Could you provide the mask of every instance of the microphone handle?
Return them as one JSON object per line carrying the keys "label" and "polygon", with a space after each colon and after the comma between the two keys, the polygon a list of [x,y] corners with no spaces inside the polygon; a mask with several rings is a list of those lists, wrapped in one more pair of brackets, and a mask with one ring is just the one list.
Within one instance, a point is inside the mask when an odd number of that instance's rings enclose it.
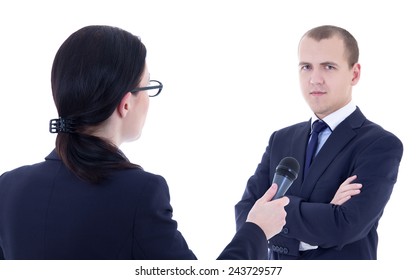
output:
{"label": "microphone handle", "polygon": [[293,182],[294,181],[288,178],[288,177],[275,174],[273,179],[273,183],[276,183],[278,186],[278,190],[273,199],[277,199],[283,197]]}

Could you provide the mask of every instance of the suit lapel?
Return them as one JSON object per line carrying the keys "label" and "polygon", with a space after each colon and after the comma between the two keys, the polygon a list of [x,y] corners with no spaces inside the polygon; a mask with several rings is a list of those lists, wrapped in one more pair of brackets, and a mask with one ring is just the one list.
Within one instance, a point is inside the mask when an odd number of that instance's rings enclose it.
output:
{"label": "suit lapel", "polygon": [[[301,197],[308,199],[313,191],[316,183],[325,171],[327,168],[342,150],[356,135],[355,129],[361,126],[365,122],[365,117],[358,108],[354,112],[337,126],[325,143],[310,166],[308,174],[303,180],[301,187]],[[304,156],[303,161],[304,163]]]}
{"label": "suit lapel", "polygon": [[290,144],[290,151],[292,151],[292,156],[299,161],[300,167],[299,173],[297,178],[289,189],[287,193],[289,195],[291,194],[296,196],[300,196],[301,192],[301,188],[303,179],[303,172],[305,156],[306,148],[306,144],[309,138],[310,130],[310,121],[302,123],[299,127],[297,127],[295,132],[294,132],[292,140]]}

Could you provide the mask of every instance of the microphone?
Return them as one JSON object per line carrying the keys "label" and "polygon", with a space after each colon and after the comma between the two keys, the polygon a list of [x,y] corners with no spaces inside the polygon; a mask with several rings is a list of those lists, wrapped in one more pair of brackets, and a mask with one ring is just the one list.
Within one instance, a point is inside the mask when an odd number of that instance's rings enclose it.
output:
{"label": "microphone", "polygon": [[275,174],[272,183],[276,183],[278,186],[278,190],[273,199],[282,198],[293,182],[298,176],[300,166],[298,162],[295,158],[291,157],[284,157],[280,162],[276,168]]}

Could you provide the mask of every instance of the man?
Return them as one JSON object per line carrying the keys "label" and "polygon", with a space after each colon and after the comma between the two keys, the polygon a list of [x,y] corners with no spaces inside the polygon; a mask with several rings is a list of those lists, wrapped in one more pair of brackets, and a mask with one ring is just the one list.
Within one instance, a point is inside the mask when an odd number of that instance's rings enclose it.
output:
{"label": "man", "polygon": [[[396,181],[403,152],[403,145],[397,137],[366,118],[352,100],[352,88],[359,82],[361,66],[358,62],[359,52],[356,40],[347,30],[334,26],[321,26],[310,30],[301,38],[298,51],[299,61],[299,77],[303,96],[313,113],[309,121],[296,124],[274,132],[270,138],[268,146],[254,174],[249,180],[241,200],[235,207],[237,228],[241,228],[252,205],[267,189],[271,184],[276,166],[285,157],[293,157],[299,161],[300,169],[298,177],[287,192],[290,202],[285,208],[287,213],[286,224],[281,232],[269,240],[269,259],[376,259],[378,239],[377,230],[378,222],[389,199]],[[317,152],[311,152],[313,160],[308,158],[307,147],[311,137],[312,126],[315,121],[321,121],[324,130],[315,133],[318,137]]]}

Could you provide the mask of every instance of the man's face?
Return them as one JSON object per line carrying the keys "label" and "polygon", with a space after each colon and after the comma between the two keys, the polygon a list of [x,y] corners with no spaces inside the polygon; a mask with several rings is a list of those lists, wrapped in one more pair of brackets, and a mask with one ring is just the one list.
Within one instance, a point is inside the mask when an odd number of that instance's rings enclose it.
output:
{"label": "man's face", "polygon": [[331,38],[318,41],[314,39],[307,37],[302,38],[299,45],[299,74],[300,84],[303,96],[313,112],[321,119],[339,109],[349,103],[352,98],[352,88],[358,81],[360,77],[360,65],[357,63],[351,67],[348,62],[343,41],[336,35]]}

